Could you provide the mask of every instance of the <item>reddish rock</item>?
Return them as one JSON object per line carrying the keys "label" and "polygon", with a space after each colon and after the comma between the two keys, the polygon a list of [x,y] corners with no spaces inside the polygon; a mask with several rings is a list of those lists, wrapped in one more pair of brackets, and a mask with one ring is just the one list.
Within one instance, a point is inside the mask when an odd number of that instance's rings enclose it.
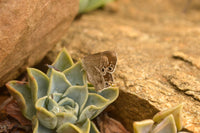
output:
{"label": "reddish rock", "polygon": [[20,74],[20,72],[24,71],[27,66],[31,66],[40,61],[45,55],[48,51],[52,49],[55,44],[66,34],[67,29],[74,18],[78,11],[79,4],[78,0],[27,0],[1,0],[0,3],[0,65],[0,85],[1,87],[4,83]]}

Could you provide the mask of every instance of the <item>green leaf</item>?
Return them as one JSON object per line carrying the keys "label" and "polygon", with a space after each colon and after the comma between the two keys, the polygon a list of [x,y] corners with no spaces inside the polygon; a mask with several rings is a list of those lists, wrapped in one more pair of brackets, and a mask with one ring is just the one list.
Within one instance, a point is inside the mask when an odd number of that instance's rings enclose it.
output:
{"label": "green leaf", "polygon": [[80,0],[79,7],[79,13],[88,12],[98,8],[114,0]]}
{"label": "green leaf", "polygon": [[33,128],[31,129],[33,129],[33,133],[55,133],[55,130],[52,130],[47,128],[40,124],[37,118],[38,117],[34,117],[33,122],[32,120],[33,125],[32,123]]}
{"label": "green leaf", "polygon": [[71,123],[65,123],[59,127],[56,131],[58,133],[83,133],[80,129],[80,128]]}
{"label": "green leaf", "polygon": [[63,49],[58,55],[56,59],[53,63],[52,66],[53,66],[60,71],[61,71],[61,72],[70,67],[73,65],[73,61],[71,57],[68,53],[66,49],[64,47]]}
{"label": "green leaf", "polygon": [[98,115],[110,104],[116,100],[119,94],[119,89],[116,87],[112,87],[104,89],[101,91],[96,93],[102,96],[103,97],[108,100],[107,105],[106,104],[103,108],[99,109],[93,117],[94,118]]}
{"label": "green leaf", "polygon": [[82,111],[82,110],[86,103],[88,96],[88,91],[87,86],[71,86],[63,95],[64,97],[68,97],[72,99],[77,103],[78,103],[78,104],[80,108],[79,110]]}
{"label": "green leaf", "polygon": [[89,133],[90,132],[90,128],[91,124],[89,123],[91,123],[90,119],[88,119],[82,124],[77,124],[77,126],[81,129],[82,133]]}
{"label": "green leaf", "polygon": [[68,97],[67,97],[63,98],[63,99],[59,101],[58,105],[61,107],[63,107],[63,111],[66,112],[70,113],[74,115],[78,115],[79,107],[78,103],[77,103],[72,99]]}
{"label": "green leaf", "polygon": [[49,96],[57,103],[60,101],[63,95],[62,93],[54,93]]}
{"label": "green leaf", "polygon": [[177,133],[177,130],[174,118],[172,114],[168,116],[162,121],[153,129],[151,133]]}
{"label": "green leaf", "polygon": [[109,104],[116,100],[119,95],[119,89],[116,87],[111,87],[107,88],[102,90],[103,91],[97,92],[97,93],[105,98],[109,100]]}
{"label": "green leaf", "polygon": [[90,120],[88,119],[83,123],[75,125],[70,123],[66,123],[62,125],[57,129],[57,133],[89,133],[90,131]]}
{"label": "green leaf", "polygon": [[98,93],[94,87],[89,87],[88,85],[88,92],[91,93]]}
{"label": "green leaf", "polygon": [[53,69],[50,77],[50,83],[49,87],[48,91],[49,89],[49,94],[56,93],[64,93],[71,85],[70,83],[66,78],[64,74]]}
{"label": "green leaf", "polygon": [[76,116],[68,113],[62,112],[56,114],[57,118],[57,128],[58,128],[64,123],[70,123],[74,124],[76,122],[77,118]]}
{"label": "green leaf", "polygon": [[55,102],[52,100],[48,99],[48,98],[46,95],[45,97],[38,99],[38,100],[35,105],[37,112],[37,117],[42,125],[46,127],[46,128],[53,129],[57,126],[57,118],[55,114],[51,112],[46,109],[47,107],[47,106],[48,102],[50,104],[53,103],[53,105],[51,105],[51,107],[50,106],[49,104],[48,106],[48,108],[54,108],[53,107],[55,106],[55,107],[57,106]]}
{"label": "green leaf", "polygon": [[33,68],[28,68],[27,70],[29,78],[29,85],[31,89],[33,100],[34,104],[36,101],[36,100],[42,97],[47,95],[48,91],[49,82],[49,78],[44,73],[37,69]]}
{"label": "green leaf", "polygon": [[24,116],[28,119],[31,120],[33,116],[34,114],[35,116],[36,111],[34,107],[34,104],[31,102],[33,101],[31,95],[31,89],[27,86],[29,85],[22,83],[24,82],[16,81],[11,81],[6,84],[6,85],[8,89],[11,94],[15,99],[20,107]]}
{"label": "green leaf", "polygon": [[40,105],[37,105],[37,107],[43,107],[49,111],[53,110],[53,109],[58,107],[58,106],[57,102],[53,100],[49,95],[48,97],[46,97],[45,101],[42,101]]}
{"label": "green leaf", "polygon": [[89,3],[89,0],[79,0],[79,13],[85,12],[84,11],[87,7]]}
{"label": "green leaf", "polygon": [[183,126],[182,121],[182,114],[183,104],[180,104],[172,108],[159,112],[155,115],[154,116],[153,118],[154,122],[159,122],[169,115],[172,114],[175,120],[176,126],[178,131],[179,131],[181,130]]}
{"label": "green leaf", "polygon": [[100,133],[100,132],[97,128],[95,124],[92,122],[91,123],[90,133]]}
{"label": "green leaf", "polygon": [[97,94],[92,93],[90,94],[89,94],[87,102],[84,109],[80,115],[78,122],[81,122],[87,119],[87,118],[92,119],[98,114],[96,113],[100,113],[99,110],[101,110],[101,109],[106,107],[108,104],[107,105],[108,101],[108,100],[101,96]]}
{"label": "green leaf", "polygon": [[81,86],[85,84],[86,84],[86,76],[85,71],[84,71],[82,66],[81,61],[77,62],[76,64],[69,68],[64,71],[63,72],[67,78],[68,80],[72,85]]}
{"label": "green leaf", "polygon": [[142,120],[144,121],[134,122],[133,125],[134,133],[149,133],[150,132],[152,127],[154,123],[154,121],[152,120]]}

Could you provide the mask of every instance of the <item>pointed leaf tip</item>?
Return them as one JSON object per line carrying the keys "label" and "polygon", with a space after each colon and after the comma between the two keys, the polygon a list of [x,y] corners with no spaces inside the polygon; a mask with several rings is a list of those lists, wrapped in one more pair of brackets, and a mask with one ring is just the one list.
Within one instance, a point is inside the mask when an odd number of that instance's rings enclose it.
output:
{"label": "pointed leaf tip", "polygon": [[171,108],[157,113],[153,118],[154,122],[159,122],[169,115],[172,114],[174,118],[176,125],[178,131],[179,131],[181,130],[183,126],[182,121],[182,114],[183,104],[180,104],[176,106]]}
{"label": "pointed leaf tip", "polygon": [[85,71],[84,71],[82,66],[81,61],[77,62],[76,64],[62,72],[64,73],[66,77],[72,85],[81,86],[86,84],[86,76]]}
{"label": "pointed leaf tip", "polygon": [[34,68],[27,68],[28,75],[29,79],[29,87],[31,88],[32,96],[34,102],[35,104],[36,100],[42,97],[47,95],[48,91],[49,81],[49,79],[46,74],[39,70]]}
{"label": "pointed leaf tip", "polygon": [[49,90],[48,94],[57,93],[64,93],[71,85],[69,81],[68,81],[63,73],[55,70],[53,68],[52,71],[50,78],[50,82],[48,92]]}
{"label": "pointed leaf tip", "polygon": [[61,71],[63,71],[70,67],[74,64],[72,59],[71,56],[70,56],[65,48],[62,49],[62,50],[58,55],[56,59],[52,65],[57,69]]}
{"label": "pointed leaf tip", "polygon": [[80,108],[80,110],[81,112],[86,103],[88,98],[88,90],[87,86],[72,86],[70,87],[69,87],[63,95],[64,97],[68,97],[72,99],[76,102],[77,102]]}
{"label": "pointed leaf tip", "polygon": [[27,84],[23,82],[17,81],[11,81],[6,84],[6,85],[8,89],[11,94],[15,99],[20,107],[23,114],[27,119],[31,120],[33,115],[35,115],[35,111],[34,104],[32,102],[31,91]]}
{"label": "pointed leaf tip", "polygon": [[177,133],[177,130],[174,118],[172,114],[171,114],[168,116],[155,127],[152,131],[152,133]]}
{"label": "pointed leaf tip", "polygon": [[152,127],[154,123],[154,121],[152,120],[142,120],[144,121],[134,122],[133,125],[134,133],[146,133],[150,132]]}

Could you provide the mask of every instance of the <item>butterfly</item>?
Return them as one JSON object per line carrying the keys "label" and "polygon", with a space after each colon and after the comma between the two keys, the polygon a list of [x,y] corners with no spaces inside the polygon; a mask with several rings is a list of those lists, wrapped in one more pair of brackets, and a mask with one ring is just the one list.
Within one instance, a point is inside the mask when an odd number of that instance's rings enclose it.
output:
{"label": "butterfly", "polygon": [[113,78],[112,74],[115,70],[117,61],[117,56],[115,52],[111,51],[105,51],[99,53],[91,54],[87,56],[82,59],[83,68],[86,72],[88,81],[92,84],[93,84],[96,90],[100,90],[104,88],[106,88],[112,85],[113,81],[114,81]]}

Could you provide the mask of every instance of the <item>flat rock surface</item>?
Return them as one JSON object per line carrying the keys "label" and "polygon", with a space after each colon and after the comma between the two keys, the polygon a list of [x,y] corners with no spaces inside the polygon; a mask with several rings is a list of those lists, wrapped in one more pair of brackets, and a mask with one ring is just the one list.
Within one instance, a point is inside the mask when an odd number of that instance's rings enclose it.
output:
{"label": "flat rock surface", "polygon": [[[164,110],[184,102],[183,117],[184,127],[197,133],[200,133],[200,101],[199,97],[200,89],[200,70],[199,66],[200,50],[200,14],[200,1],[196,0],[186,1],[188,0],[173,0],[163,1],[159,0],[155,1],[149,0],[144,1],[136,0],[118,0],[102,9],[82,15],[75,20],[70,28],[67,36],[57,45],[56,49],[60,50],[61,46],[66,46],[68,50],[74,59],[77,60],[89,54],[107,50],[116,50],[118,57],[118,62],[116,71],[114,74],[115,78],[115,82],[122,90],[148,101],[148,103],[157,108],[158,110],[149,109],[149,111],[155,113],[159,110]],[[121,122],[130,130],[133,117],[124,117],[127,116],[136,115],[129,108],[124,108],[125,112],[128,109],[130,114],[123,113],[119,110],[115,110],[122,114],[121,119],[128,119]],[[126,103],[132,105],[126,100],[126,96],[123,96],[124,103],[119,101],[117,103],[126,105]],[[54,51],[49,54],[49,58],[55,57],[53,53],[58,53]],[[149,115],[144,115],[147,117],[139,117],[142,118],[149,118]],[[132,102],[136,102],[139,100],[131,101]]]}
{"label": "flat rock surface", "polygon": [[27,66],[32,66],[40,61],[45,56],[47,52],[51,50],[54,45],[66,34],[67,29],[76,15],[77,14],[79,5],[78,0],[59,0],[55,1],[45,0],[1,0],[0,3],[0,86],[4,85],[4,83],[11,79],[15,78],[25,71]]}

